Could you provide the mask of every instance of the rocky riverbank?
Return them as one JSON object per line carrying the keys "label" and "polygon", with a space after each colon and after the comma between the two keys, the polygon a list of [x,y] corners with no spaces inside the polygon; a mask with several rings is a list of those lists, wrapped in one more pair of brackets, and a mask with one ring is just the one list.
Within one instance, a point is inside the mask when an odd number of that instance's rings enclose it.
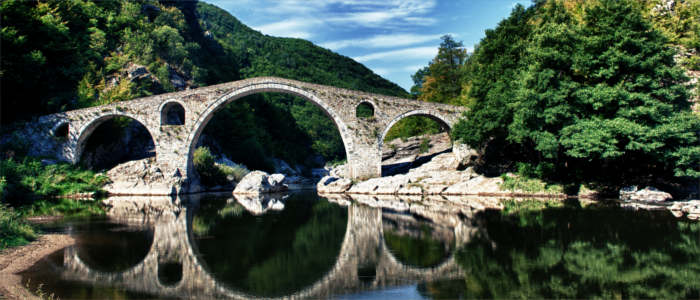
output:
{"label": "rocky riverbank", "polygon": [[360,182],[355,182],[339,176],[343,174],[339,171],[332,170],[330,175],[321,179],[317,185],[317,189],[320,194],[339,194],[337,193],[376,195],[444,195],[449,196],[458,195],[507,197],[531,197],[566,198],[565,194],[556,190],[537,192],[529,192],[524,190],[503,188],[504,181],[503,177],[489,177],[476,173],[471,167],[464,170],[458,170],[460,163],[452,153],[443,153],[435,156],[429,161],[414,169],[410,169],[408,173],[371,179]]}

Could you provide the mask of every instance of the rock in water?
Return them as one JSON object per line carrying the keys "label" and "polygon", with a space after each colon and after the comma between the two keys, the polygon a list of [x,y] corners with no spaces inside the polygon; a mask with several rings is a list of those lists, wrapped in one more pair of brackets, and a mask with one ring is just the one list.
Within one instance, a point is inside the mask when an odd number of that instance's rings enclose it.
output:
{"label": "rock in water", "polygon": [[329,176],[324,176],[317,184],[317,193],[343,193],[349,189],[352,185],[352,180],[345,178],[340,178]]}
{"label": "rock in water", "polygon": [[653,202],[663,202],[668,200],[672,200],[672,196],[668,193],[657,189],[653,187],[647,187],[639,191],[636,186],[623,187],[625,188],[620,189],[620,200],[630,201]]}
{"label": "rock in water", "polygon": [[282,174],[275,174],[269,175],[268,173],[261,171],[253,171],[246,175],[237,185],[233,193],[236,194],[260,194],[280,192],[286,191],[288,188],[284,182],[285,176]]}

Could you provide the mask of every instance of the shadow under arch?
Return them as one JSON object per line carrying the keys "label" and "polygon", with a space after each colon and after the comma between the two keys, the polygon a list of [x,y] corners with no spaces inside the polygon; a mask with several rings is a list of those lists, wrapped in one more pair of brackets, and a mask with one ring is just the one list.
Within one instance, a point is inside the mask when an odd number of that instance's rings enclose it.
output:
{"label": "shadow under arch", "polygon": [[[110,120],[121,117],[127,118],[143,127],[148,134],[153,145],[154,150],[158,150],[158,146],[156,143],[155,135],[143,120],[132,114],[115,112],[99,116],[83,125],[78,131],[77,138],[74,148],[73,155],[73,163],[79,163],[84,153],[86,145],[92,135],[101,125]],[[156,151],[155,155],[157,155]]]}
{"label": "shadow under arch", "polygon": [[186,170],[187,177],[196,176],[193,160],[194,151],[200,136],[206,126],[216,113],[230,103],[246,96],[267,92],[287,94],[300,97],[309,101],[324,112],[333,122],[338,130],[345,149],[346,158],[350,161],[350,154],[353,150],[352,138],[348,135],[349,130],[347,126],[341,119],[339,114],[323,100],[315,94],[300,88],[295,87],[291,85],[282,83],[261,83],[257,84],[252,84],[241,87],[232,92],[221,97],[209,105],[199,116],[193,125],[193,129],[187,139],[186,144],[188,150]]}

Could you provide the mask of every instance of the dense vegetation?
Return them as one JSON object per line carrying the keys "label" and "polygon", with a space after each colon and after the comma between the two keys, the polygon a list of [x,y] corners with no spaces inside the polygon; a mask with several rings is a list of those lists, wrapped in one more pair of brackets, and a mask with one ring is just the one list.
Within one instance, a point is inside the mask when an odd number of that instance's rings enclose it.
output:
{"label": "dense vegetation", "polygon": [[[516,170],[522,174],[566,183],[571,187],[578,187],[583,182],[614,187],[623,184],[653,184],[668,187],[692,178],[700,178],[700,119],[689,110],[690,87],[681,65],[691,69],[696,67],[697,56],[674,61],[678,48],[700,51],[700,0],[676,1],[677,5],[670,10],[661,6],[661,1],[612,1],[538,0],[529,8],[518,6],[495,29],[489,30],[470,56],[463,60],[462,45],[445,36],[439,53],[427,68],[421,69],[414,77],[413,94],[423,100],[467,105],[470,109],[455,127],[452,134],[454,138],[488,154],[483,163],[498,167],[497,171]],[[455,71],[461,74],[460,80],[453,80]]]}

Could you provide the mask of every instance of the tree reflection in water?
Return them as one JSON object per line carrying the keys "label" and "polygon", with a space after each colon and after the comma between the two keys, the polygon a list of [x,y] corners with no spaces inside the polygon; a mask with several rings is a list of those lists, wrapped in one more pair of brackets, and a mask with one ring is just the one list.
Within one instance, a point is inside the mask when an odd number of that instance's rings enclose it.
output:
{"label": "tree reflection in water", "polygon": [[292,194],[286,202],[286,207],[281,211],[268,212],[258,217],[238,208],[239,204],[226,204],[225,201],[205,202],[195,216],[193,222],[193,231],[200,258],[215,278],[235,289],[258,296],[277,296],[291,294],[315,282],[331,269],[335,263],[345,234],[347,223],[347,209],[325,201],[311,201],[314,197],[302,194]]}
{"label": "tree reflection in water", "polygon": [[563,207],[547,209],[543,211],[525,211],[507,215],[497,212],[488,212],[478,216],[480,224],[485,224],[483,230],[457,251],[457,259],[465,272],[464,282],[437,282],[424,285],[419,290],[436,298],[661,298],[700,298],[700,224],[696,222],[678,221],[666,213],[634,212],[608,208],[589,209]]}

